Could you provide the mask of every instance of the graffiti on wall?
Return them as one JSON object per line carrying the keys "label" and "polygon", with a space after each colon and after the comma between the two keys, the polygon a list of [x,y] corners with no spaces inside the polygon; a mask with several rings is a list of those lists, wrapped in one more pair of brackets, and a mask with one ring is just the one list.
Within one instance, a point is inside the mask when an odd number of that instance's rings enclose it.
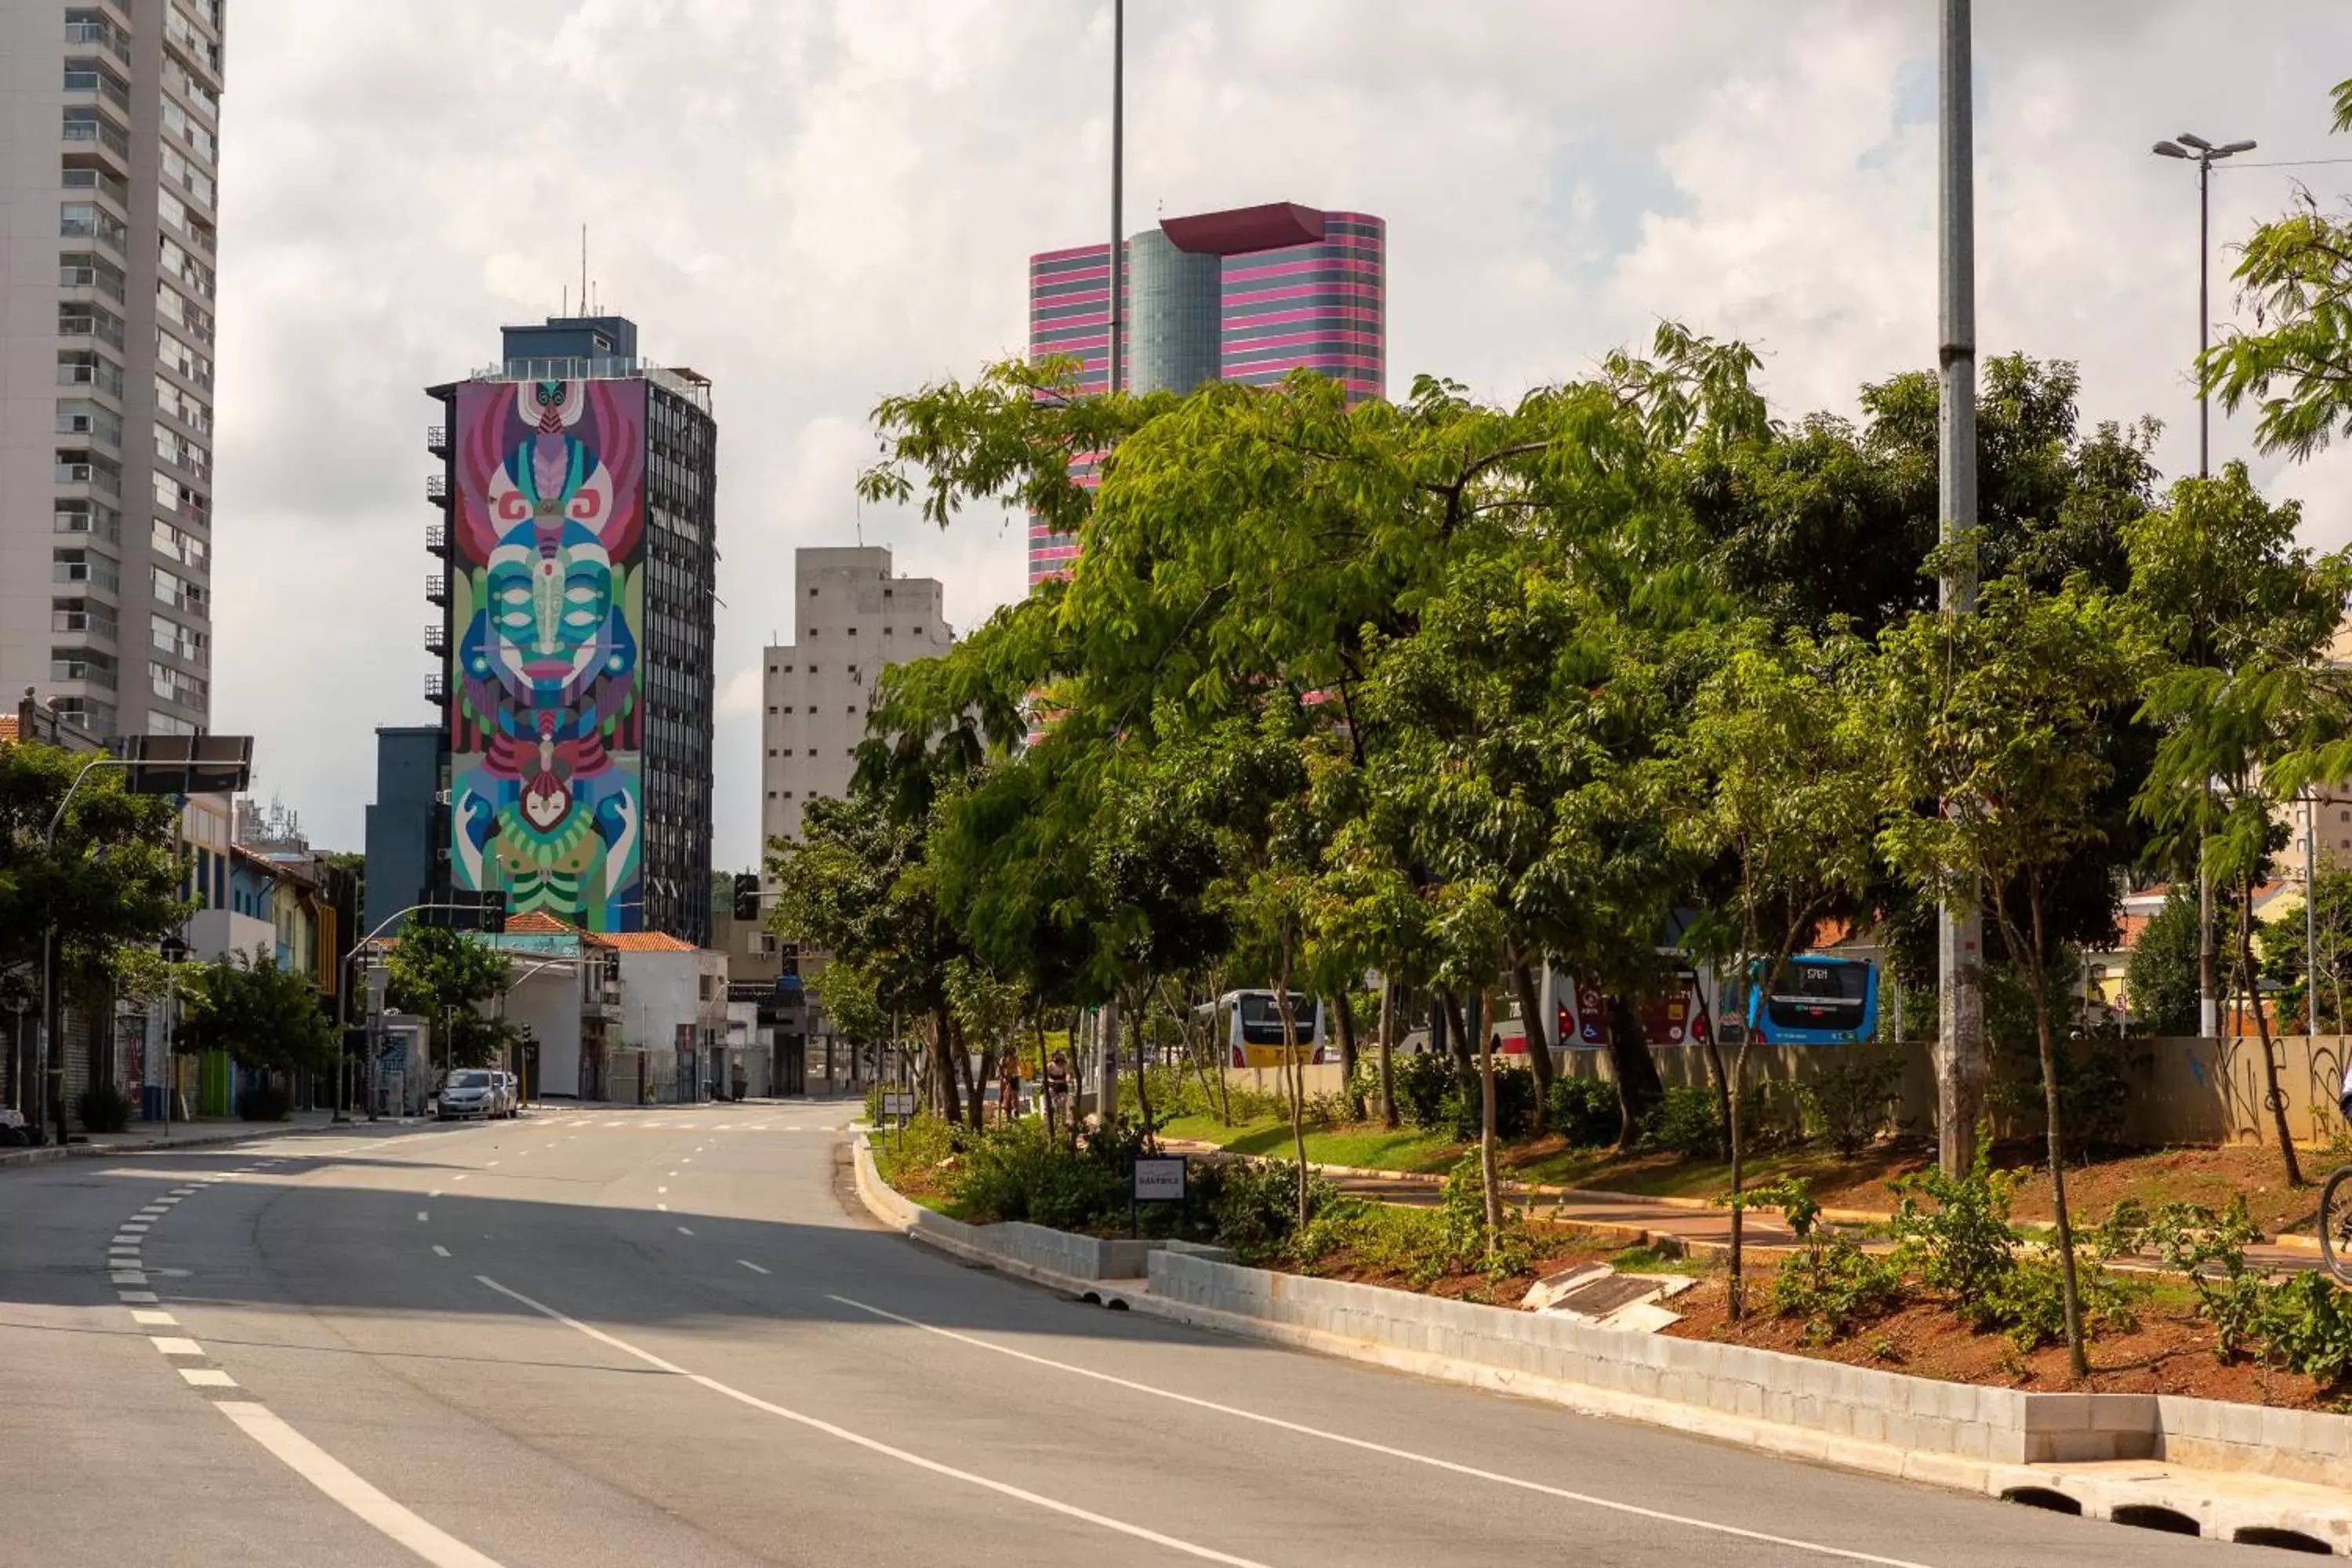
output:
{"label": "graffiti on wall", "polygon": [[451,826],[453,885],[463,890],[505,890],[512,913],[540,910],[593,931],[634,931],[642,925],[642,711],[637,685],[643,613],[645,383],[620,380],[468,384],[458,390],[452,511]]}

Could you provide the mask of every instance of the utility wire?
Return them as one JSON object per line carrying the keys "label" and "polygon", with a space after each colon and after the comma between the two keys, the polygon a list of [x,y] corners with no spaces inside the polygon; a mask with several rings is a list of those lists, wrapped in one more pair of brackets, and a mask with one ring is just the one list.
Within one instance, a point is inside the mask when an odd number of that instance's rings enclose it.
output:
{"label": "utility wire", "polygon": [[2342,164],[2352,163],[2352,157],[2325,158],[2239,163],[2234,161],[2216,162],[2213,165],[2215,172],[2224,173],[2241,169],[2256,169]]}

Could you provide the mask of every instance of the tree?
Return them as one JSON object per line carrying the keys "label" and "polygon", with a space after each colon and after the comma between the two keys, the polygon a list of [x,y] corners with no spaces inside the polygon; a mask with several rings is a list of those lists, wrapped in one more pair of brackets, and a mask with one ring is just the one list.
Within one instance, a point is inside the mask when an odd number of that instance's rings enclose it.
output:
{"label": "tree", "polygon": [[[2306,459],[2324,449],[2339,431],[2352,435],[2352,200],[2325,214],[2307,190],[2299,190],[2295,207],[2277,219],[2260,225],[2243,247],[2235,273],[2242,302],[2252,305],[2259,329],[2252,333],[2226,327],[2221,341],[2207,351],[2198,367],[2203,391],[2218,394],[2232,414],[2251,398],[2260,405],[2255,435],[2262,449]],[[2352,132],[2352,79],[2334,89],[2334,131]]]}
{"label": "tree", "polygon": [[226,954],[208,966],[196,966],[182,992],[183,1019],[174,1039],[175,1049],[189,1052],[223,1051],[248,1068],[271,1072],[320,1071],[332,1066],[341,1037],[312,986],[299,974],[278,968],[266,951],[257,948],[251,955]]}
{"label": "tree", "polygon": [[[2164,904],[2141,930],[2132,948],[2126,970],[2125,997],[2132,1024],[2158,1036],[2188,1036],[2197,1032],[2200,994],[2199,952],[2200,903],[2194,889],[2176,883],[2167,889]],[[2295,952],[2299,961],[2301,936],[2297,930]]]}
{"label": "tree", "polygon": [[1707,1037],[1730,1153],[1729,1310],[1734,1320],[1743,1316],[1743,1089],[1762,999],[1777,993],[1791,956],[1812,940],[1817,922],[1861,899],[1874,871],[1879,780],[1871,711],[1860,689],[1864,648],[1850,638],[1821,643],[1801,630],[1778,636],[1768,622],[1750,619],[1728,628],[1718,641],[1715,671],[1700,685],[1678,751],[1691,800],[1676,837],[1702,856],[1728,858],[1735,869],[1730,897],[1692,928],[1690,945],[1727,967],[1747,999],[1735,1058],[1727,1074],[1712,1031]]}
{"label": "tree", "polygon": [[503,994],[513,984],[513,963],[505,952],[460,931],[425,924],[412,916],[390,948],[386,961],[387,999],[392,1009],[425,1017],[433,1057],[442,1069],[487,1065],[519,1037],[520,1031],[502,1018],[485,1016],[480,1007]]}
{"label": "tree", "polygon": [[[2347,1033],[2345,995],[2347,969],[2352,969],[2352,870],[2319,869],[2312,891],[2312,946],[2316,948],[2317,967],[2316,1019],[2320,1033]],[[2257,938],[2264,975],[2279,985],[2274,994],[2278,1016],[2301,1028],[2306,1016],[2306,995],[2310,989],[2306,971],[2306,923],[2301,909],[2262,924]]]}
{"label": "tree", "polygon": [[[45,947],[47,958],[47,1038],[62,1037],[63,995],[68,985],[89,996],[111,973],[112,955],[122,943],[154,943],[187,917],[188,908],[179,898],[178,810],[171,799],[129,794],[120,768],[89,767],[90,756],[22,740],[0,746],[0,973],[15,972],[28,994],[42,992]],[[64,1133],[64,1060],[51,1052],[48,1101]],[[19,1060],[10,1079],[20,1093],[31,1077],[31,1062]]]}
{"label": "tree", "polygon": [[2099,743],[2118,710],[2130,704],[2144,676],[2143,637],[2131,605],[2077,579],[2049,595],[2014,573],[1985,583],[1976,613],[1915,613],[1881,637],[1874,720],[1885,748],[1883,848],[1890,861],[1924,891],[1942,900],[1988,909],[2031,987],[2041,1069],[2069,1358],[2076,1377],[2087,1374],[2071,1219],[2064,1194],[2064,1142],[2049,980],[2059,942],[2048,919],[2053,878],[2099,832],[2093,807],[2112,769]]}
{"label": "tree", "polygon": [[[2162,734],[2136,808],[2158,829],[2157,849],[2176,864],[2199,864],[2229,896],[2234,915],[2233,952],[2246,995],[2260,996],[2254,946],[2253,899],[2285,840],[2284,814],[2304,786],[2351,770],[2352,693],[2326,654],[2352,585],[2352,562],[2341,553],[2318,559],[2294,543],[2300,510],[2293,502],[2273,508],[2253,488],[2242,465],[2232,463],[2217,479],[2180,480],[2168,507],[2149,514],[2130,530],[2134,596],[2171,661],[2149,685],[2142,714]],[[2287,1181],[2300,1185],[2302,1171],[2287,1125],[2267,1014],[2255,1007],[2267,1093]]]}

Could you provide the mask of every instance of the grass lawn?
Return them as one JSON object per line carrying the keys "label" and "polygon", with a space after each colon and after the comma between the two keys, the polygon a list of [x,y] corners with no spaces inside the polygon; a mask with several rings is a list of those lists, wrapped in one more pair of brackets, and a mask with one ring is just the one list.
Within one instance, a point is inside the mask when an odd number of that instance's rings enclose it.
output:
{"label": "grass lawn", "polygon": [[[1423,1133],[1408,1126],[1392,1132],[1377,1126],[1360,1126],[1330,1131],[1308,1130],[1305,1137],[1309,1163],[1371,1169],[1443,1173],[1459,1160],[1463,1148],[1443,1134]],[[1162,1128],[1163,1136],[1210,1142],[1243,1154],[1285,1158],[1295,1154],[1292,1131],[1286,1121],[1260,1121],[1227,1127],[1213,1117],[1178,1118]]]}

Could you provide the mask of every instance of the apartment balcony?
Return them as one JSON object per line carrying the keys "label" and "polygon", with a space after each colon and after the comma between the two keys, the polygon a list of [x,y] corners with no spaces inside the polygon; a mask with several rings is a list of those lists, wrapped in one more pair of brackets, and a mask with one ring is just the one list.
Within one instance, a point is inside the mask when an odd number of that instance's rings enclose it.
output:
{"label": "apartment balcony", "polygon": [[429,502],[446,508],[449,502],[446,473],[436,473],[425,477],[425,496]]}
{"label": "apartment balcony", "polygon": [[429,574],[425,580],[425,596],[429,603],[438,605],[446,605],[449,602],[450,595],[449,579],[446,574]]}
{"label": "apartment balcony", "polygon": [[617,984],[592,987],[583,997],[582,1011],[583,1020],[600,1020],[607,1024],[617,1025],[624,1021],[620,988]]}
{"label": "apartment balcony", "polygon": [[440,622],[426,623],[424,635],[424,645],[427,652],[436,657],[445,657],[447,647],[447,635],[446,626]]}
{"label": "apartment balcony", "polygon": [[66,41],[70,45],[92,45],[103,47],[127,66],[132,61],[129,42],[122,30],[103,20],[91,21],[68,21],[66,25]]}
{"label": "apartment balcony", "polygon": [[450,451],[449,431],[446,426],[431,426],[426,428],[426,444],[428,452],[436,457],[446,458]]}
{"label": "apartment balcony", "polygon": [[436,521],[427,525],[425,533],[425,546],[429,554],[438,557],[446,557],[448,552],[449,542],[448,527],[446,522]]}
{"label": "apartment balcony", "polygon": [[449,697],[447,677],[444,672],[435,671],[425,678],[424,687],[425,698],[437,705],[446,705]]}

